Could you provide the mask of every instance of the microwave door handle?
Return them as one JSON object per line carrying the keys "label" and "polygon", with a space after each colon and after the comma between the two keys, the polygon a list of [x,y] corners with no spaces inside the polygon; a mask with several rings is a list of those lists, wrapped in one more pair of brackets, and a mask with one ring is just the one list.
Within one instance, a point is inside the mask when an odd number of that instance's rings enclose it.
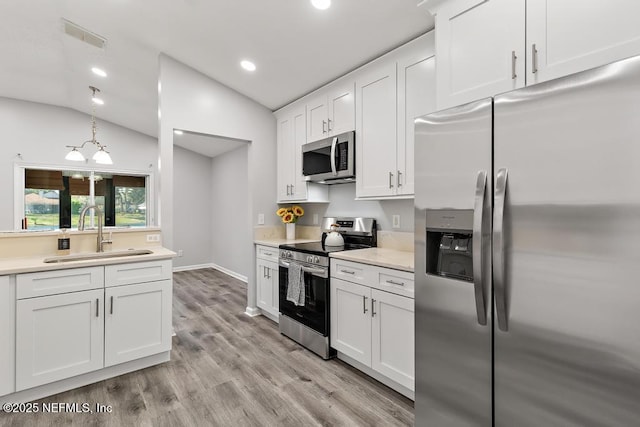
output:
{"label": "microwave door handle", "polygon": [[331,150],[331,163],[332,175],[337,176],[336,164],[335,159],[335,155],[338,138],[334,137],[332,141]]}

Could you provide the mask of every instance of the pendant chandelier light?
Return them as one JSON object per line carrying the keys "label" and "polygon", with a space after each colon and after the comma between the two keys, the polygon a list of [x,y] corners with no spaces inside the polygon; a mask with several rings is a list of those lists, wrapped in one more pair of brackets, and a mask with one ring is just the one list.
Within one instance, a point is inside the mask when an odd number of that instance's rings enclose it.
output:
{"label": "pendant chandelier light", "polygon": [[92,139],[84,142],[81,146],[69,145],[65,146],[72,149],[70,150],[65,157],[66,160],[77,161],[86,161],[85,157],[79,150],[83,148],[87,143],[91,143],[98,149],[92,157],[95,162],[99,164],[114,164],[109,154],[106,150],[106,146],[99,143],[96,139],[96,133],[97,129],[96,124],[95,113],[96,97],[96,92],[100,92],[100,90],[93,86],[88,86],[92,92]]}

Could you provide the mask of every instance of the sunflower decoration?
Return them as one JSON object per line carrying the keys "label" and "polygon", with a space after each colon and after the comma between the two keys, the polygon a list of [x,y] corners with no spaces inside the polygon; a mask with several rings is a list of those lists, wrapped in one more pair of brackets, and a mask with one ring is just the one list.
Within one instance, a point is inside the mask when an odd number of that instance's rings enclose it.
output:
{"label": "sunflower decoration", "polygon": [[286,224],[291,223],[296,223],[298,219],[304,215],[304,210],[301,206],[295,205],[294,206],[288,207],[279,208],[276,213],[282,220],[282,222]]}

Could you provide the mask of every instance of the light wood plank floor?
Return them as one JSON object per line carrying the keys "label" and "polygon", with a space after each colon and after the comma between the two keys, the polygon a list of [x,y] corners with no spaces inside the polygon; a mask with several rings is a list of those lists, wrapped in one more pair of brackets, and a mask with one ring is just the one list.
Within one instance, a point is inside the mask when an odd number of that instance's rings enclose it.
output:
{"label": "light wood plank floor", "polygon": [[40,402],[81,402],[108,404],[114,406],[111,414],[0,414],[0,426],[38,426],[61,425],[94,426],[314,426],[399,426],[414,425],[413,402],[338,360],[325,361],[280,334],[276,324],[262,316],[251,318],[244,314],[247,285],[212,268],[174,273],[174,325],[177,335],[173,340],[172,360],[167,363],[46,398]]}

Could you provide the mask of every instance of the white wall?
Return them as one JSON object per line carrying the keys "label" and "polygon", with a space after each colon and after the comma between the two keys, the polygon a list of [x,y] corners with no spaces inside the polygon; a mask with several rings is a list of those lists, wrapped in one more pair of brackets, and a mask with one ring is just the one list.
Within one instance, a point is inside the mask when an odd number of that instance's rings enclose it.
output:
{"label": "white wall", "polygon": [[173,207],[173,217],[178,219],[174,224],[174,247],[176,251],[183,250],[183,256],[174,259],[174,267],[205,265],[212,264],[212,248],[210,243],[213,227],[213,222],[211,217],[212,207],[211,177],[212,169],[212,159],[181,147],[174,145],[174,173],[173,180],[175,193]]}
{"label": "white wall", "polygon": [[[414,232],[414,199],[398,200],[355,200],[355,183],[331,185],[329,189],[329,204],[304,204],[305,214],[298,222],[302,225],[312,225],[313,214],[317,213],[320,220],[324,216],[354,216],[371,217],[377,219],[378,230]],[[400,228],[392,230],[392,215],[400,215]]]}
{"label": "white wall", "polygon": [[[163,232],[163,241],[169,248],[176,249],[174,239],[174,224],[181,219],[173,217],[174,190],[173,185],[174,162],[173,157],[173,129],[177,128],[201,133],[250,141],[248,149],[248,189],[246,195],[248,216],[245,228],[252,230],[258,213],[275,212],[277,206],[275,202],[276,182],[276,122],[271,111],[246,97],[165,55],[160,55],[159,61],[160,167],[159,191],[160,195],[160,221]],[[241,244],[248,249],[238,255],[238,264],[251,266],[248,275],[248,308],[251,312],[255,307],[255,274],[252,239],[249,235]],[[215,238],[226,240],[238,238],[231,228],[214,229]],[[276,225],[277,217],[265,215],[268,224]]]}
{"label": "white wall", "polygon": [[[13,211],[10,207],[13,203],[14,183],[13,171],[15,162],[21,163],[54,165],[62,168],[71,169],[79,163],[63,159],[68,151],[65,145],[80,145],[91,137],[91,120],[90,116],[68,108],[0,97],[0,129],[2,129],[2,139],[0,143],[0,199],[9,202],[0,212],[0,230],[14,229]],[[156,168],[158,148],[156,139],[129,129],[97,119],[97,140],[106,146],[114,162],[113,166],[97,165],[90,160],[88,164],[80,163],[84,167],[96,165],[95,170],[108,171],[113,169],[134,170],[144,172],[154,172]],[[87,158],[93,154],[91,147],[87,146],[83,152]]]}
{"label": "white wall", "polygon": [[213,158],[211,179],[212,209],[213,236],[211,240],[214,264],[248,278],[253,263],[246,261],[253,257],[253,252],[246,242],[252,240],[252,229],[246,225],[250,222],[246,195],[248,190],[248,145]]}

